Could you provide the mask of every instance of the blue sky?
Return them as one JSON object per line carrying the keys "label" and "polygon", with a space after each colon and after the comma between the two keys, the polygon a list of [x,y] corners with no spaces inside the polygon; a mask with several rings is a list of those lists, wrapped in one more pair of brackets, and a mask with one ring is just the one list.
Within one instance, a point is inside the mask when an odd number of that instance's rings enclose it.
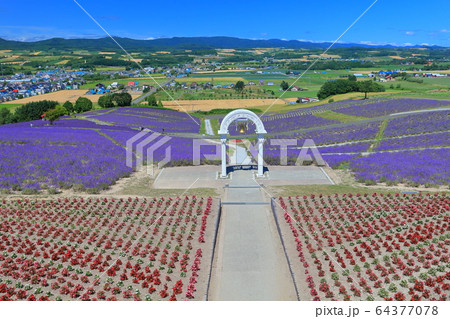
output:
{"label": "blue sky", "polygon": [[[230,36],[254,39],[280,39],[318,41],[333,41],[352,24],[354,20],[372,4],[375,0],[296,0],[273,1],[259,0],[227,0],[217,1],[209,0],[123,1],[108,0],[102,1],[77,0],[111,35],[139,39],[180,36]],[[379,0],[339,41],[346,42],[377,44],[422,44],[450,46],[450,22],[448,16],[450,9],[450,0]],[[54,37],[73,38],[96,38],[107,36],[77,5],[73,0],[9,1],[1,0],[0,5],[0,38],[28,41],[45,39]]]}

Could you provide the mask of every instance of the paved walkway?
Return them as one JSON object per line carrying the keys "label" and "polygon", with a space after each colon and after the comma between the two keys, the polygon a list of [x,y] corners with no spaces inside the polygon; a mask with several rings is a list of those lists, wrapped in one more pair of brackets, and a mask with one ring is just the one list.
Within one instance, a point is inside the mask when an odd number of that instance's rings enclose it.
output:
{"label": "paved walkway", "polygon": [[229,164],[227,165],[248,165],[252,163],[252,159],[248,156],[248,153],[246,148],[238,145],[235,143],[229,142],[229,147],[233,149],[233,153],[230,157]]}
{"label": "paved walkway", "polygon": [[252,202],[252,205],[241,204],[235,205],[223,205],[218,241],[213,269],[211,287],[208,300],[244,301],[289,300],[297,300],[295,290],[273,216],[270,209],[270,205],[261,202],[269,201],[253,179],[253,171],[236,171],[229,182],[229,186],[226,190],[224,203]]}
{"label": "paved walkway", "polygon": [[205,119],[205,126],[206,134],[209,135],[215,135],[212,128],[211,123],[209,119]]}

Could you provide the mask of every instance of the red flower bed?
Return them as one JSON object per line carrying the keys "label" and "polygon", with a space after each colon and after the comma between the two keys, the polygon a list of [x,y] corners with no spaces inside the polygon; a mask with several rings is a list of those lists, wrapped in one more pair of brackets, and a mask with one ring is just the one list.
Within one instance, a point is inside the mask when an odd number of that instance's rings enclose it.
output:
{"label": "red flower bed", "polygon": [[157,300],[202,299],[203,295],[197,295],[197,277],[207,275],[209,259],[203,260],[204,251],[210,248],[206,242],[214,226],[210,219],[213,202],[212,198],[198,198],[194,196],[182,198],[125,199],[97,198],[61,198],[54,200],[0,200],[0,300]]}
{"label": "red flower bed", "polygon": [[301,297],[302,301],[318,297],[322,300],[332,300],[336,298],[343,300],[446,300],[448,296],[450,272],[450,199],[447,194],[378,194],[347,194],[327,196],[318,195],[290,197],[277,199],[282,213],[278,215],[287,246],[292,247],[287,251],[297,250],[298,256],[289,256],[297,270],[297,282],[305,281],[310,289],[317,287],[313,292]]}

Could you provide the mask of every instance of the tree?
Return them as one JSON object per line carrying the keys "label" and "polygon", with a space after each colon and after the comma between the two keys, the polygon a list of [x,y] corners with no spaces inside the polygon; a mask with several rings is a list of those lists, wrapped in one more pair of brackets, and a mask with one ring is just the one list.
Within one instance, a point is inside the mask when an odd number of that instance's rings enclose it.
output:
{"label": "tree", "polygon": [[348,78],[349,81],[357,81],[357,79],[355,75],[349,75]]}
{"label": "tree", "polygon": [[367,81],[358,82],[358,88],[360,92],[364,92],[365,94],[364,100],[368,98],[368,92],[384,92],[385,90],[384,86],[381,85],[375,82],[369,80]]}
{"label": "tree", "polygon": [[63,105],[63,107],[67,110],[67,114],[69,115],[73,113],[74,111],[74,106],[72,102],[68,101],[66,101]]}
{"label": "tree", "polygon": [[158,105],[157,102],[156,98],[154,93],[152,94],[149,96],[148,96],[146,100],[147,100],[149,106],[156,106]]}
{"label": "tree", "polygon": [[114,93],[112,96],[112,101],[116,103],[118,107],[130,106],[132,101],[132,98],[130,94],[125,92],[126,93]]}
{"label": "tree", "polygon": [[74,107],[75,112],[78,113],[86,112],[92,110],[93,105],[91,101],[87,98],[83,97],[79,97],[76,101]]}
{"label": "tree", "polygon": [[53,126],[53,122],[59,119],[59,117],[63,116],[67,114],[67,109],[60,105],[55,105],[57,106],[53,109],[49,110],[45,113],[45,119],[49,121],[51,126],[52,124]]}
{"label": "tree", "polygon": [[245,87],[245,85],[243,81],[237,81],[237,82],[234,87],[234,89],[238,92],[242,92]]}
{"label": "tree", "polygon": [[319,100],[320,99],[324,99],[330,96],[338,94],[344,94],[350,92],[358,92],[358,87],[357,82],[346,80],[340,79],[342,80],[328,81],[323,84],[318,93]]}
{"label": "tree", "polygon": [[14,117],[14,122],[23,122],[35,120],[39,120],[44,113],[49,110],[55,108],[58,103],[57,101],[53,101],[43,100],[44,101],[32,102],[28,103],[21,106],[15,110]]}
{"label": "tree", "polygon": [[7,124],[13,123],[12,122],[12,115],[9,109],[5,107],[6,108],[0,108],[0,125]]}
{"label": "tree", "polygon": [[285,81],[283,80],[280,85],[280,86],[282,89],[284,91],[288,90],[289,86],[289,84]]}
{"label": "tree", "polygon": [[103,108],[110,108],[115,106],[113,101],[113,97],[111,94],[108,94],[101,96],[98,101],[99,106]]}

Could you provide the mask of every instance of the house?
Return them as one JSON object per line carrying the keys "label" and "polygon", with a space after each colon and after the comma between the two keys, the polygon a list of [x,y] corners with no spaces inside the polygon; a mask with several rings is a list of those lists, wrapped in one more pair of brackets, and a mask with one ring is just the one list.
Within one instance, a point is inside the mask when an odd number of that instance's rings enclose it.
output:
{"label": "house", "polygon": [[265,81],[263,80],[259,80],[259,85],[264,85],[265,83]]}
{"label": "house", "polygon": [[248,84],[248,86],[253,86],[256,84],[252,81],[249,81]]}
{"label": "house", "polygon": [[305,103],[318,102],[319,100],[315,98],[306,98],[298,97],[297,99],[297,103]]}
{"label": "house", "polygon": [[308,103],[310,102],[309,98],[305,98],[299,97],[297,99],[297,103]]}
{"label": "house", "polygon": [[267,83],[268,86],[273,86],[274,84],[274,83],[270,81],[270,82]]}

